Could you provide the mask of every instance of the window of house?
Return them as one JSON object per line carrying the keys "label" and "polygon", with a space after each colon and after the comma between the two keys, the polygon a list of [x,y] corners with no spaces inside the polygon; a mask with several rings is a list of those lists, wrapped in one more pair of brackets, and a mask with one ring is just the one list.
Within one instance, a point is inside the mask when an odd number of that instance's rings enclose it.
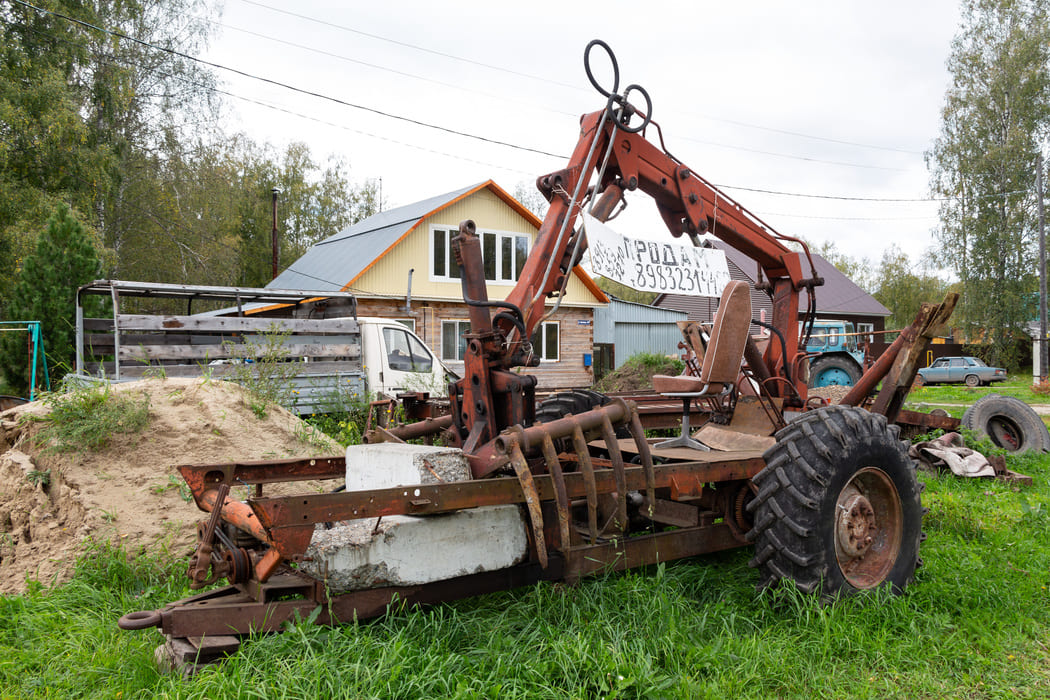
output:
{"label": "window of house", "polygon": [[544,322],[536,330],[531,339],[533,347],[533,352],[539,357],[541,361],[559,361],[559,322]]}
{"label": "window of house", "polygon": [[396,322],[405,326],[410,330],[414,332],[415,330],[415,319],[407,318],[409,319],[392,319]]}
{"label": "window of house", "polygon": [[466,341],[463,334],[469,331],[469,320],[451,320],[441,322],[441,359],[448,361],[463,361],[466,346]]}
{"label": "window of house", "polygon": [[403,330],[392,328],[383,328],[383,334],[386,347],[388,366],[392,370],[429,373],[432,367],[433,359],[428,349],[414,336]]}
{"label": "window of house", "polygon": [[[487,231],[479,231],[485,280],[498,283],[515,283],[524,266],[529,250],[529,237],[523,234]],[[450,280],[461,278],[459,266],[456,262],[451,243],[453,237],[458,234],[458,229],[447,227],[432,227],[431,232],[431,278]]]}

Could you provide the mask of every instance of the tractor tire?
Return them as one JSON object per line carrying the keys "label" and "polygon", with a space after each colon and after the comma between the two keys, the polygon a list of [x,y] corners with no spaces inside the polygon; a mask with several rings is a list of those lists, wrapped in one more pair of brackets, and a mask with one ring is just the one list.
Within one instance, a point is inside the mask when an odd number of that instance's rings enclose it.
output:
{"label": "tractor tire", "polygon": [[566,415],[575,415],[606,404],[610,401],[609,397],[594,391],[582,389],[554,393],[539,403],[536,408],[536,422],[549,422],[561,418]]}
{"label": "tractor tire", "polygon": [[[535,416],[537,423],[545,423],[562,418],[566,415],[576,415],[607,404],[611,399],[604,394],[590,390],[578,389],[550,395],[537,405]],[[554,441],[556,448],[559,452],[572,450],[572,442],[570,437]],[[617,438],[627,438],[632,435],[626,425],[615,426],[615,434]]]}
{"label": "tractor tire", "polygon": [[861,369],[851,358],[830,355],[817,358],[811,363],[810,372],[809,387],[814,388],[828,386],[853,386],[861,377]]}
{"label": "tractor tire", "polygon": [[962,416],[962,425],[990,439],[995,445],[1015,454],[1026,452],[1032,450],[1045,452],[1050,451],[1050,435],[1045,424],[1030,406],[1016,398],[991,393],[976,402]]}
{"label": "tractor tire", "polygon": [[763,455],[767,466],[752,479],[758,492],[746,508],[753,514],[755,524],[746,537],[755,544],[755,555],[748,565],[760,571],[760,588],[768,588],[788,580],[804,593],[817,594],[828,600],[870,589],[887,589],[898,595],[904,591],[919,564],[919,546],[924,537],[922,530],[921,486],[915,476],[915,463],[908,457],[907,444],[899,440],[899,426],[888,425],[884,417],[855,407],[827,406],[807,413],[777,433],[777,443]]}

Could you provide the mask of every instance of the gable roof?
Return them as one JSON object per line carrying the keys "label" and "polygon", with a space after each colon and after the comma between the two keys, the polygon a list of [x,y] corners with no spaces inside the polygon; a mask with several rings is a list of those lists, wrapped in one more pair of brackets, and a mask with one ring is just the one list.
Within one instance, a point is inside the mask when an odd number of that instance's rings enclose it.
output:
{"label": "gable roof", "polygon": [[[484,182],[373,215],[313,245],[306,253],[267,284],[266,288],[295,289],[302,288],[323,291],[346,291],[380,259],[395,247],[425,219],[477,192],[486,189],[490,191],[538,229],[543,221],[492,181]],[[608,298],[587,274],[578,265],[573,271],[587,289],[601,302],[608,302]]]}
{"label": "gable roof", "polygon": [[[813,253],[812,257],[816,275],[824,278],[824,285],[816,289],[817,314],[841,314],[879,316],[887,317],[891,315],[891,311],[858,286],[831,263],[820,255]],[[757,275],[757,263],[752,258],[719,240],[713,240],[714,246],[725,252],[727,257],[754,283]],[[799,295],[799,310],[804,312],[808,306],[808,293],[804,289]],[[804,274],[808,272],[804,263]]]}

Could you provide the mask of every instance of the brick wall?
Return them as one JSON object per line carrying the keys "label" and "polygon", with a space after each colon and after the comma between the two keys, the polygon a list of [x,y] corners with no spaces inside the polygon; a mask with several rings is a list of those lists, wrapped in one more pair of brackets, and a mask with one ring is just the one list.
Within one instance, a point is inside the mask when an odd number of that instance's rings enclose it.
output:
{"label": "brick wall", "polygon": [[[542,361],[539,367],[527,368],[527,373],[537,376],[540,388],[548,389],[590,386],[593,382],[592,368],[584,366],[584,355],[593,353],[593,311],[589,308],[576,308],[562,307],[554,317],[548,320],[557,322],[559,330],[559,362]],[[415,332],[440,358],[442,354],[442,321],[468,320],[468,310],[464,304],[449,302],[413,301],[411,312],[404,311],[404,299],[358,299],[358,316],[374,316],[393,319],[413,319]],[[462,362],[445,361],[452,369],[462,371]]]}

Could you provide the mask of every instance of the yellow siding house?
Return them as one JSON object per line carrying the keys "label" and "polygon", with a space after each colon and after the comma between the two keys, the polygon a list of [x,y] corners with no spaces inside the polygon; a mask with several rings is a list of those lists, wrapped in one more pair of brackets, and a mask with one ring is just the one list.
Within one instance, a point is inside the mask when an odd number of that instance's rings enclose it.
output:
{"label": "yellow siding house", "polygon": [[[462,369],[463,334],[468,328],[468,312],[463,300],[458,269],[449,242],[463,219],[474,220],[481,240],[490,300],[504,299],[513,288],[542,221],[491,180],[480,184],[376,214],[320,242],[281,273],[268,288],[352,291],[358,298],[357,315],[397,319],[409,326],[453,369]],[[593,380],[589,360],[593,349],[594,308],[608,303],[608,299],[581,268],[575,268],[558,312],[542,324],[534,340],[542,364],[527,371],[537,376],[541,389],[589,386]],[[327,315],[345,315],[348,310],[331,307]]]}

